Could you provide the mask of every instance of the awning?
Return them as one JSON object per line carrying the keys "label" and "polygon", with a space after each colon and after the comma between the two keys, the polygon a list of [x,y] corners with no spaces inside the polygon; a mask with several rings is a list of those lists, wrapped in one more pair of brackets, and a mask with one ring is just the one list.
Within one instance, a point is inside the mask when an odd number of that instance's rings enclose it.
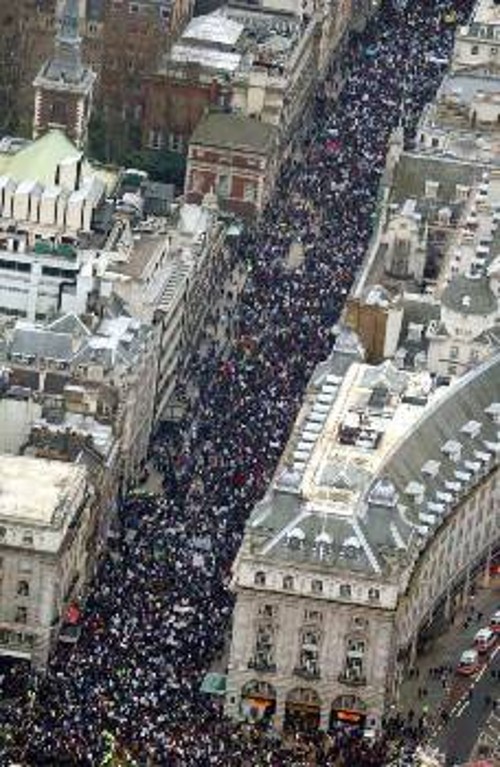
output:
{"label": "awning", "polygon": [[208,694],[221,696],[225,695],[226,689],[226,675],[214,672],[210,672],[205,675],[200,688],[200,691]]}

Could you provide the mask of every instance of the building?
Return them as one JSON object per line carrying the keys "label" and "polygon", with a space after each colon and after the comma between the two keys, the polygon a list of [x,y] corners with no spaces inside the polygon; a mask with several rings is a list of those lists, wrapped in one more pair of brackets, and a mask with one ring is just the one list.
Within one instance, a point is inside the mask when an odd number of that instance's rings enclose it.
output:
{"label": "building", "polygon": [[194,0],[141,0],[141,2],[106,2],[103,9],[101,33],[102,37],[101,45],[102,57],[99,72],[99,105],[104,119],[107,147],[110,158],[117,158],[127,149],[140,147],[143,115],[145,110],[143,82],[157,71],[163,57],[192,15]]}
{"label": "building", "polygon": [[225,279],[226,255],[224,244],[226,225],[222,222],[207,194],[200,206],[187,203],[174,207],[168,216],[138,220],[132,223],[126,218],[118,218],[108,240],[95,263],[96,287],[101,296],[115,295],[120,298],[133,316],[145,323],[154,324],[159,334],[159,358],[156,387],[155,419],[159,420],[167,415],[172,398],[178,385],[182,383],[183,373],[202,331],[207,313],[216,302]]}
{"label": "building", "polygon": [[84,312],[92,280],[90,268],[79,250],[83,238],[91,235],[98,227],[97,218],[107,206],[106,195],[114,183],[114,176],[106,171],[100,172],[85,161],[81,153],[60,130],[51,130],[34,142],[5,138],[0,145],[0,314],[36,320],[55,317],[59,312],[71,311]]}
{"label": "building", "polygon": [[94,328],[87,326],[74,314],[67,314],[44,326],[19,320],[11,330],[5,332],[5,366],[8,371],[3,407],[7,433],[12,433],[2,448],[6,452],[14,452],[33,442],[36,433],[37,456],[41,448],[40,436],[43,431],[52,458],[65,452],[68,435],[80,435],[80,440],[93,445],[94,455],[99,454],[104,467],[112,473],[115,484],[123,489],[135,484],[142,474],[147,457],[153,427],[158,363],[158,329],[123,314],[112,316],[107,311],[100,321],[94,320]]}
{"label": "building", "polygon": [[85,586],[93,568],[98,549],[93,543],[100,512],[94,502],[94,492],[84,465],[24,456],[1,455],[0,464],[0,553],[2,569],[0,600],[0,655],[27,660],[37,668],[43,669],[48,659],[49,650],[58,633],[68,607],[78,598]]}
{"label": "building", "polygon": [[94,72],[83,65],[81,57],[81,40],[79,30],[79,15],[78,0],[65,0],[64,6],[56,36],[54,55],[42,68],[33,84],[35,91],[35,102],[33,124],[33,137],[37,138],[51,128],[62,128],[79,149],[86,144],[93,99],[93,92],[96,76]]}
{"label": "building", "polygon": [[479,70],[498,73],[499,69],[498,56],[500,48],[499,32],[500,26],[500,4],[494,0],[480,0],[476,4],[468,24],[461,27],[457,30],[452,64],[452,68],[457,71],[464,70]]}
{"label": "building", "polygon": [[386,707],[397,699],[398,684],[405,662],[413,662],[419,639],[449,618],[468,595],[470,585],[500,544],[500,517],[498,501],[500,354],[447,387],[439,386],[427,372],[399,371],[391,361],[373,367],[361,361],[358,343],[343,333],[332,356],[314,371],[300,412],[269,489],[248,519],[244,539],[233,567],[233,588],[236,594],[225,708],[232,717],[254,720],[272,716],[277,727],[307,726],[327,728],[338,721],[377,726]]}
{"label": "building", "polygon": [[199,203],[206,193],[215,193],[221,209],[246,218],[252,218],[259,214],[272,194],[278,168],[277,147],[277,131],[274,126],[257,120],[228,114],[213,113],[198,125],[192,137],[189,148],[185,187],[185,196],[188,202]]}
{"label": "building", "polygon": [[231,112],[263,121],[277,127],[282,153],[289,151],[290,143],[297,140],[305,123],[304,116],[310,104],[317,73],[317,15],[307,16],[295,9],[258,8],[240,5],[233,7],[226,7],[209,14],[193,18],[164,58],[158,71],[145,81],[145,107],[144,140],[153,149],[167,148],[186,152],[191,135],[207,110]]}

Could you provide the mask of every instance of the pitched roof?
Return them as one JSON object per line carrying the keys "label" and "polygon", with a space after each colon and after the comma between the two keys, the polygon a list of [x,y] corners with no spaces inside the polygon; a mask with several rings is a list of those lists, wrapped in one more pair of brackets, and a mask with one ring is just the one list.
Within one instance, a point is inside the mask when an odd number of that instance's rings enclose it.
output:
{"label": "pitched roof", "polygon": [[213,113],[208,115],[206,119],[200,122],[193,133],[191,140],[191,145],[198,144],[209,146],[248,150],[267,156],[277,132],[276,127],[252,118],[223,113]]}
{"label": "pitched roof", "polygon": [[62,161],[72,158],[78,158],[82,155],[68,138],[63,131],[55,129],[49,131],[37,140],[29,144],[14,154],[0,154],[0,175],[7,175],[19,182],[35,179],[45,186],[52,186],[55,182],[57,167]]}
{"label": "pitched roof", "polygon": [[391,202],[402,202],[409,198],[425,198],[425,181],[438,181],[437,199],[448,202],[455,200],[457,184],[471,186],[480,181],[488,166],[477,163],[470,163],[451,159],[445,156],[420,154],[411,152],[404,152],[396,166],[394,182],[391,192]]}

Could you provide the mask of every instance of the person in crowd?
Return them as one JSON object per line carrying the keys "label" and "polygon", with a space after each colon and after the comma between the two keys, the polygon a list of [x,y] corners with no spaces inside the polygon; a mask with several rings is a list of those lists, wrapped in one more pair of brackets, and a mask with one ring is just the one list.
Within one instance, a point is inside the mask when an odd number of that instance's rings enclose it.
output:
{"label": "person in crowd", "polygon": [[[7,761],[31,765],[97,765],[105,763],[190,767],[337,765],[378,767],[386,762],[388,743],[404,733],[415,738],[415,721],[387,719],[382,737],[370,743],[355,729],[280,737],[269,726],[227,721],[217,704],[200,692],[201,680],[212,662],[224,652],[233,600],[229,587],[231,566],[240,545],[247,516],[268,485],[286,441],[313,367],[332,350],[332,330],[365,254],[377,212],[377,193],[391,131],[401,125],[410,143],[423,106],[434,96],[444,70],[432,61],[450,56],[454,28],[441,20],[454,7],[457,23],[464,23],[472,2],[435,0],[415,0],[402,7],[387,2],[363,32],[352,37],[342,65],[345,81],[339,97],[332,98],[333,72],[320,84],[308,120],[283,166],[275,194],[259,221],[239,238],[231,257],[235,270],[245,269],[248,277],[231,313],[231,331],[223,355],[216,341],[194,355],[189,374],[190,390],[196,391],[177,430],[161,430],[152,448],[152,461],[163,476],[163,495],[132,495],[120,505],[117,544],[101,563],[84,609],[82,635],[69,656],[56,651],[43,678],[27,680],[25,694],[0,709],[0,752]],[[299,243],[304,257],[291,269],[287,263],[291,248]]]}

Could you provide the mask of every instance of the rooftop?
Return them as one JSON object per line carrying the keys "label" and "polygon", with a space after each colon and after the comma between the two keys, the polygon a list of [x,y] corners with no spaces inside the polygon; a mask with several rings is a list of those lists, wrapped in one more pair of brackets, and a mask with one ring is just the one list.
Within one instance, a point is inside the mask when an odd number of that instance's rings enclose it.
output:
{"label": "rooftop", "polygon": [[46,526],[50,525],[54,513],[63,501],[73,493],[74,488],[80,484],[85,475],[84,467],[60,461],[41,459],[23,456],[2,455],[0,462],[0,519],[11,521],[20,521]]}
{"label": "rooftop", "polygon": [[[3,139],[0,145],[0,176],[7,176],[18,182],[30,181],[34,180],[46,187],[54,187],[58,167],[66,161],[82,158],[82,154],[61,129],[52,129],[39,138],[31,142]],[[84,177],[96,176],[104,183],[109,190],[113,187],[116,181],[116,174],[108,169],[94,166],[84,160],[82,170]]]}
{"label": "rooftop", "polygon": [[490,286],[488,278],[480,275],[474,276],[463,274],[457,274],[450,281],[441,296],[441,302],[446,308],[464,315],[476,315],[483,316],[495,313],[498,308],[498,301]]}
{"label": "rooftop", "polygon": [[263,155],[267,155],[271,147],[276,134],[276,127],[252,118],[222,113],[212,113],[207,116],[205,120],[199,123],[192,135],[191,140],[192,145],[200,144],[206,146],[246,150]]}
{"label": "rooftop", "polygon": [[343,377],[329,371],[335,363],[335,354],[313,374],[304,403],[267,495],[255,507],[247,526],[246,538],[254,539],[253,555],[321,567],[387,575],[408,565],[408,551],[432,534],[457,501],[499,461],[498,420],[500,409],[500,353],[450,387],[436,387],[428,374],[398,371],[389,361],[375,368],[354,360]]}
{"label": "rooftop", "polygon": [[220,46],[229,47],[235,46],[244,28],[243,24],[230,18],[218,9],[214,13],[193,17],[184,30],[181,36],[181,40],[212,43]]}

